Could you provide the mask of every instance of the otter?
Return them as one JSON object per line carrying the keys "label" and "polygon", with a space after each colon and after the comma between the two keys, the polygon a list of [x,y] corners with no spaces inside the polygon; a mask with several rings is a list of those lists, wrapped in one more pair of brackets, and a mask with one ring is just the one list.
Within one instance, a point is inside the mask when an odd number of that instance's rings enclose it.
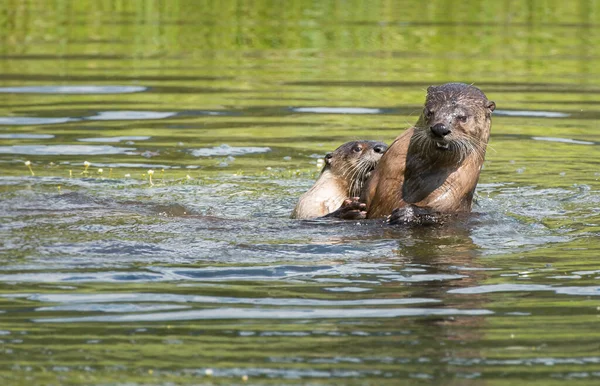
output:
{"label": "otter", "polygon": [[387,148],[385,143],[374,141],[360,140],[345,143],[332,152],[327,154],[324,159],[325,163],[319,177],[313,186],[301,196],[290,218],[303,219],[309,219],[325,216],[333,212],[341,206],[345,199],[352,197],[359,197],[368,178]]}
{"label": "otter", "polygon": [[366,211],[365,218],[379,218],[390,216],[395,210],[393,218],[406,222],[419,215],[441,213],[470,212],[474,193],[483,163],[490,134],[492,112],[495,110],[495,103],[488,100],[484,93],[475,86],[459,83],[450,83],[439,86],[428,87],[424,109],[414,127],[408,129],[392,143],[379,162],[362,194],[360,202],[344,203],[347,211]]}

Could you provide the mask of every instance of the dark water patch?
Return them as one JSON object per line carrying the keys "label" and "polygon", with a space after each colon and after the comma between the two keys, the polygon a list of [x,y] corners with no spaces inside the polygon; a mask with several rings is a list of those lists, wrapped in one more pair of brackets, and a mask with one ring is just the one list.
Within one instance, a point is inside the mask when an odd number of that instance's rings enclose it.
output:
{"label": "dark water patch", "polygon": [[[397,282],[422,282],[447,281],[463,279],[469,277],[466,275],[440,272],[434,273],[416,273],[409,270],[402,270],[398,271],[389,265],[373,263],[366,264],[356,263],[348,262],[332,266],[274,266],[252,267],[220,268],[170,268],[152,267],[152,271],[161,273],[173,280],[221,281],[226,280],[260,281],[273,280],[288,280],[324,283],[362,284],[378,285],[382,283]],[[342,257],[348,260],[348,255]]]}
{"label": "dark water patch", "polygon": [[31,210],[37,208],[51,211],[82,210],[93,208],[102,208],[105,204],[102,200],[98,199],[93,196],[77,192],[66,192],[62,194],[41,195],[29,194],[20,197],[24,201],[17,203],[13,202],[12,205],[13,209],[26,209]]}
{"label": "dark water patch", "polygon": [[46,271],[42,274],[38,273],[20,273],[0,275],[0,282],[40,283],[57,283],[61,282],[80,283],[91,283],[95,282],[102,283],[110,282],[115,283],[120,282],[124,283],[145,282],[153,282],[169,280],[162,275],[145,272],[118,272],[102,271],[86,273]]}
{"label": "dark water patch", "polygon": [[[123,242],[108,241],[104,242],[86,243],[87,245],[81,243],[76,245],[80,253],[84,253],[92,255],[127,255],[136,256],[164,254],[171,251],[165,246],[159,246],[153,243],[129,242]],[[68,248],[68,245],[63,245],[63,247]],[[127,280],[125,275],[122,280]]]}
{"label": "dark water patch", "polygon": [[209,268],[200,269],[166,268],[153,268],[154,271],[162,273],[174,279],[211,280],[257,280],[278,279],[302,276],[314,276],[320,273],[329,272],[334,267],[330,266],[267,266],[265,267]]}
{"label": "dark water patch", "polygon": [[332,258],[341,257],[345,259],[350,259],[354,256],[364,256],[364,254],[369,252],[372,248],[370,244],[361,245],[358,243],[351,244],[330,242],[330,240],[324,240],[322,244],[315,240],[308,244],[304,243],[302,239],[296,244],[284,244],[280,243],[274,244],[263,244],[255,242],[251,244],[243,243],[236,244],[242,250],[255,251],[259,253],[265,253],[271,255],[291,256],[295,255],[302,256],[307,256],[312,255],[325,257],[328,256]]}

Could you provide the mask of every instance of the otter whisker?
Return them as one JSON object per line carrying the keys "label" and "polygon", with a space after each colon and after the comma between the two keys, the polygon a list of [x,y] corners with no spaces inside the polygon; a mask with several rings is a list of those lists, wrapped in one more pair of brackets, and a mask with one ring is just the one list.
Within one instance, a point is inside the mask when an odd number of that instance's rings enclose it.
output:
{"label": "otter whisker", "polygon": [[357,164],[356,164],[354,173],[351,180],[352,184],[349,194],[351,196],[359,196],[365,181],[366,176],[368,172],[369,165],[368,161],[361,158]]}

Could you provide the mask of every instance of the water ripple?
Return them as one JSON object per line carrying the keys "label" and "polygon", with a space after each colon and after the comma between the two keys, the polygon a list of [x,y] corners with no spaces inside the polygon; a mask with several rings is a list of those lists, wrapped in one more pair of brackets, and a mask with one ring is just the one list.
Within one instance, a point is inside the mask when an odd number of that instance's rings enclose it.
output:
{"label": "water ripple", "polygon": [[33,301],[56,303],[66,303],[74,309],[80,311],[84,309],[77,309],[76,304],[92,304],[125,302],[129,304],[144,302],[160,302],[214,304],[245,304],[267,306],[309,306],[313,307],[348,306],[402,305],[410,304],[439,303],[439,299],[425,298],[406,298],[376,299],[372,298],[353,300],[330,300],[303,298],[248,298],[192,295],[167,294],[161,293],[136,293],[76,294],[17,294],[3,295],[4,298],[26,298]]}
{"label": "water ripple", "polygon": [[41,125],[54,124],[65,123],[69,122],[78,121],[79,119],[67,117],[49,118],[51,117],[0,117],[0,125]]}
{"label": "water ripple", "polygon": [[457,294],[479,294],[505,292],[523,292],[546,291],[553,291],[557,294],[591,296],[600,296],[600,286],[562,287],[554,287],[549,285],[533,284],[498,284],[494,285],[486,285],[473,287],[453,289],[448,291],[448,293]]}
{"label": "water ripple", "polygon": [[286,266],[245,267],[206,268],[196,269],[170,268],[162,268],[160,267],[152,268],[153,271],[159,272],[173,280],[180,279],[191,280],[228,280],[232,279],[241,280],[267,280],[275,278],[286,278],[307,275],[314,276],[320,274],[329,274],[334,266],[322,265],[324,266],[296,266],[288,265]]}
{"label": "water ripple", "polygon": [[72,311],[83,312],[96,312],[119,313],[142,312],[150,312],[172,310],[189,308],[188,306],[160,304],[156,305],[152,304],[105,304],[103,303],[99,304],[92,303],[88,304],[70,304],[47,307],[39,307],[34,310],[40,312]]}
{"label": "water ripple", "polygon": [[118,136],[114,137],[105,137],[85,138],[81,138],[77,141],[84,142],[99,142],[114,143],[118,143],[124,141],[140,141],[147,140],[153,137],[150,136]]}
{"label": "water ripple", "polygon": [[0,87],[0,93],[36,94],[120,94],[141,92],[147,90],[147,87],[139,86],[106,86],[86,85],[70,86],[34,86],[12,87]]}
{"label": "water ripple", "polygon": [[427,308],[385,308],[381,309],[365,308],[344,308],[318,309],[308,308],[304,309],[258,308],[214,308],[208,309],[161,313],[119,315],[97,316],[50,318],[42,318],[34,319],[35,322],[50,323],[97,322],[114,322],[118,323],[129,322],[179,321],[188,320],[251,319],[334,319],[415,317],[434,316],[483,316],[495,314],[491,311],[484,309]]}
{"label": "water ripple", "polygon": [[224,144],[210,148],[195,149],[191,151],[191,154],[196,157],[224,156],[230,156],[270,152],[272,148],[266,147],[234,147]]}
{"label": "water ripple", "polygon": [[494,115],[506,116],[517,117],[532,117],[555,118],[565,118],[570,116],[570,114],[566,113],[546,111],[539,111],[517,110],[495,110]]}
{"label": "water ripple", "polygon": [[12,154],[35,155],[106,155],[125,154],[129,155],[136,148],[123,148],[111,146],[91,145],[16,145],[12,146],[0,146],[0,154]]}
{"label": "water ripple", "polygon": [[290,108],[291,111],[301,113],[329,114],[378,114],[382,113],[383,109],[373,108],[347,107],[298,107],[294,108]]}
{"label": "water ripple", "polygon": [[49,134],[26,134],[28,133],[21,134],[17,134],[13,133],[11,134],[0,134],[0,139],[50,139],[55,137],[55,135]]}
{"label": "water ripple", "polygon": [[171,117],[178,113],[172,112],[141,111],[132,111],[122,110],[120,111],[105,111],[99,112],[95,115],[83,118],[86,120],[95,120],[99,121],[108,120],[145,120],[162,119],[166,118]]}
{"label": "water ripple", "polygon": [[148,273],[106,272],[74,273],[50,272],[46,272],[42,274],[38,273],[24,273],[0,275],[0,282],[12,281],[19,282],[44,282],[48,283],[55,282],[62,282],[66,281],[71,282],[134,282],[161,281],[166,279],[163,275]]}
{"label": "water ripple", "polygon": [[547,137],[532,137],[533,140],[541,141],[556,142],[572,144],[590,145],[594,145],[595,143],[594,142],[577,140],[567,138]]}

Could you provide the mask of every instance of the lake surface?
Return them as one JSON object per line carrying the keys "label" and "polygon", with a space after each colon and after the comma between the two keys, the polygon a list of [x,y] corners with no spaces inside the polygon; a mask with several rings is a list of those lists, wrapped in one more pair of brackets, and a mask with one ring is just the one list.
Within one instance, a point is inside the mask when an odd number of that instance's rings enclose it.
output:
{"label": "lake surface", "polygon": [[[78,1],[28,2],[6,0],[0,7],[0,347],[0,379],[3,385],[116,385],[235,384],[390,385],[420,383],[455,385],[576,384],[597,385],[600,381],[600,81],[600,5],[596,2],[422,2],[359,1],[227,2]],[[363,138],[390,142],[419,117],[427,86],[451,81],[474,83],[496,102],[490,145],[479,184],[474,214],[440,227],[394,228],[377,221],[300,221],[288,219],[298,197],[312,185],[319,171],[316,161],[345,141]]]}

